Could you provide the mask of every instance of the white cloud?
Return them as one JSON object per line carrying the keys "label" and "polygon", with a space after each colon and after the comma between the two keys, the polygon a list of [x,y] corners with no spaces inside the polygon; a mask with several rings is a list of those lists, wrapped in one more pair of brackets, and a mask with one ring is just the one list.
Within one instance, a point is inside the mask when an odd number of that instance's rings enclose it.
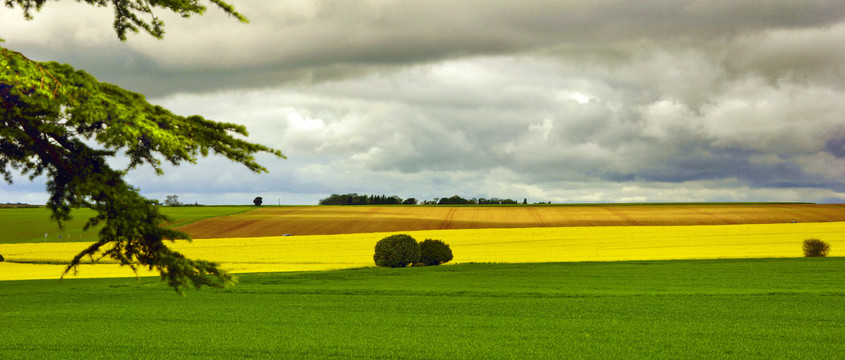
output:
{"label": "white cloud", "polygon": [[841,98],[844,92],[828,88],[787,83],[772,85],[755,78],[736,82],[723,93],[714,95],[711,102],[701,108],[703,122],[709,134],[715,137],[718,145],[731,146],[769,152],[776,152],[789,155],[818,151],[823,147],[826,136],[829,131],[845,124],[842,115],[844,109],[838,105],[836,99]]}
{"label": "white cloud", "polygon": [[151,194],[213,192],[241,196],[258,191],[312,198],[336,192],[385,193],[424,198],[453,195],[526,198],[532,201],[794,201],[844,198],[845,110],[843,99],[845,5],[837,1],[807,3],[738,1],[725,3],[692,1],[587,2],[466,0],[443,4],[426,1],[306,1],[275,2],[247,0],[234,5],[251,19],[250,25],[239,24],[212,7],[205,16],[186,20],[163,14],[168,31],[164,42],[134,35],[125,45],[115,41],[108,12],[72,2],[47,3],[34,22],[23,22],[17,10],[0,12],[0,32],[9,46],[41,59],[68,61],[104,79],[148,94],[156,102],[180,114],[200,114],[214,120],[246,124],[251,140],[279,148],[289,160],[263,159],[271,174],[255,175],[225,159],[202,159],[196,167],[167,168],[163,178],[140,171],[129,178]]}

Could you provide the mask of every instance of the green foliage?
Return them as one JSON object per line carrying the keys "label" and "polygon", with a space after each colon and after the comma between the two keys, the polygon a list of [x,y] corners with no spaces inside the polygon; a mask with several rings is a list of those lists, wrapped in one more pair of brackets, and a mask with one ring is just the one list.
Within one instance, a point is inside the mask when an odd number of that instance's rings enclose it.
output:
{"label": "green foliage", "polygon": [[254,206],[258,206],[262,205],[263,201],[263,198],[261,197],[256,197],[253,201]]}
{"label": "green foliage", "polygon": [[165,201],[164,200],[164,205],[169,206],[179,206],[183,205],[179,202],[178,197],[178,195],[167,195]]}
{"label": "green foliage", "polygon": [[453,255],[449,245],[438,239],[427,239],[419,243],[420,251],[420,262],[427,266],[438,265],[451,261],[453,259]]}
{"label": "green foliage", "polygon": [[378,242],[375,247],[375,252],[373,257],[376,265],[380,267],[403,267],[418,262],[420,258],[420,249],[419,245],[413,237],[405,234],[396,234],[384,238]]}
{"label": "green foliage", "polygon": [[803,241],[802,247],[805,257],[826,257],[830,250],[830,244],[819,239],[811,238]]}
{"label": "green foliage", "polygon": [[472,203],[468,200],[456,195],[453,196],[448,198],[440,198],[437,204],[440,205],[460,205],[468,204]]}
{"label": "green foliage", "polygon": [[[188,259],[164,246],[164,240],[189,239],[186,234],[160,227],[169,220],[160,213],[153,202],[142,197],[137,189],[125,183],[123,177],[128,170],[148,163],[161,175],[161,159],[178,166],[182,162],[194,163],[199,155],[206,156],[211,151],[238,162],[256,172],[267,171],[254,160],[254,153],[265,152],[284,157],[279,151],[241,140],[248,135],[244,126],[207,120],[199,116],[178,117],[162,107],[149,104],[143,96],[97,80],[90,75],[64,64],[32,61],[20,53],[0,46],[0,172],[10,184],[13,170],[33,178],[46,174],[50,198],[47,204],[60,226],[70,218],[71,208],[87,207],[98,213],[86,223],[85,229],[99,228],[99,240],[74,258],[64,273],[75,270],[83,257],[108,256],[129,267],[143,266],[157,269],[168,284],[179,292],[187,286],[221,286],[233,282],[233,278],[214,263]],[[79,0],[90,5],[114,7],[115,20],[113,26],[119,38],[126,41],[126,31],[137,32],[141,29],[158,39],[164,35],[164,22],[154,15],[154,9],[160,8],[187,17],[205,12],[206,8],[199,0]],[[32,10],[39,11],[48,0],[4,0],[5,7],[22,7],[25,18],[32,19]],[[105,161],[122,150],[130,161],[126,169],[114,170]],[[243,22],[248,21],[224,0],[208,1]]]}
{"label": "green foliage", "polygon": [[[0,47],[0,63],[5,69],[0,76],[0,171],[7,182],[12,183],[13,170],[34,178],[41,175],[47,175],[47,189],[50,195],[47,205],[60,225],[70,218],[71,208],[87,207],[97,214],[88,220],[84,229],[99,228],[99,240],[72,259],[65,273],[75,270],[83,257],[106,256],[134,269],[139,266],[155,269],[178,291],[189,286],[221,286],[232,282],[232,277],[210,262],[188,259],[166,247],[164,240],[188,239],[187,234],[160,227],[168,221],[151,201],[141,196],[136,188],[124,182],[123,176],[129,170],[148,163],[160,175],[162,160],[177,166],[184,162],[195,163],[198,156],[213,152],[243,164],[253,172],[267,171],[254,160],[254,153],[265,152],[284,157],[279,151],[241,139],[249,134],[242,125],[215,122],[198,116],[178,116],[161,107],[148,103],[142,95],[96,80],[93,76],[64,64],[32,61],[19,53]],[[130,161],[126,169],[112,169],[105,160],[122,152]]]}
{"label": "green foliage", "polygon": [[477,198],[466,199],[458,195],[454,195],[447,198],[436,198],[433,200],[426,200],[421,203],[424,205],[505,205],[518,204],[514,199],[503,199],[493,198],[489,199],[483,198]]}
{"label": "green foliage", "polygon": [[[155,15],[154,11],[158,8],[171,11],[186,19],[194,14],[201,15],[208,9],[198,0],[157,0],[153,1],[143,0],[77,0],[77,1],[100,7],[113,6],[115,16],[113,26],[120,40],[125,41],[127,30],[136,33],[142,30],[154,37],[160,39],[164,37],[164,22]],[[16,5],[22,8],[25,19],[33,19],[32,10],[39,11],[48,0],[4,0],[5,6],[13,9]],[[247,18],[239,13],[229,4],[221,0],[207,0],[226,13],[242,22],[248,22]]]}
{"label": "green foliage", "polygon": [[395,195],[391,196],[379,195],[360,195],[356,193],[350,193],[348,194],[333,194],[326,198],[319,200],[318,204],[321,205],[394,205],[403,204],[403,200],[399,197]]}

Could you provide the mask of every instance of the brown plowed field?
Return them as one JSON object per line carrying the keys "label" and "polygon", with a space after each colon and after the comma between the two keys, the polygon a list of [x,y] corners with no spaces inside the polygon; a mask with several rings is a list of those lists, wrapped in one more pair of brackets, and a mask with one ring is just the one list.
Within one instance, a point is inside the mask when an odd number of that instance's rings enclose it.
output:
{"label": "brown plowed field", "polygon": [[845,205],[783,204],[675,204],[669,205],[655,205],[491,206],[452,207],[448,206],[317,206],[265,207],[243,213],[204,220],[177,228],[197,238],[280,236],[284,234],[309,235],[403,231],[420,230],[540,227],[686,225],[710,225],[845,221]]}

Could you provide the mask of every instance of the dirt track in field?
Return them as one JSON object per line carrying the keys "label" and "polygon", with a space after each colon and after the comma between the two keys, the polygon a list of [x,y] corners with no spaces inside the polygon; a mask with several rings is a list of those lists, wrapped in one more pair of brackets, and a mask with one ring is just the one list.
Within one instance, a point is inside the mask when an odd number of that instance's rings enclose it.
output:
{"label": "dirt track in field", "polygon": [[204,220],[177,228],[197,238],[256,237],[262,236],[334,234],[448,229],[512,228],[535,227],[688,225],[713,225],[845,221],[845,205],[785,204],[692,204],[688,205],[601,205],[579,206],[502,206],[476,207],[424,206],[315,206],[265,207],[243,213]]}

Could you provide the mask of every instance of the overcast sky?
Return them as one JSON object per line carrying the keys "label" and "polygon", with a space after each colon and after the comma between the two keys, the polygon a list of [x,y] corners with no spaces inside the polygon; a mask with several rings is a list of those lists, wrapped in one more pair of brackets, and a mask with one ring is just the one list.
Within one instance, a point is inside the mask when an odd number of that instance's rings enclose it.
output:
{"label": "overcast sky", "polygon": [[[249,204],[256,195],[273,204],[312,204],[333,193],[383,194],[428,199],[454,195],[562,203],[603,202],[774,201],[845,202],[845,1],[645,1],[357,0],[229,1],[251,21],[244,25],[211,7],[205,16],[184,19],[159,11],[168,31],[163,42],[139,33],[120,43],[112,29],[113,10],[66,1],[48,2],[32,21],[24,21],[21,9],[0,8],[0,34],[6,46],[38,60],[57,60],[87,71],[97,78],[146,95],[150,101],[183,115],[199,114],[214,120],[245,124],[252,140],[281,149],[289,159],[259,157],[271,173],[258,175],[221,157],[211,157],[155,175],[150,169],[133,170],[127,178],[148,197],[161,199],[176,193],[183,202],[211,204]],[[44,179],[31,182],[22,176],[14,185],[0,184],[0,202],[45,203]]]}

